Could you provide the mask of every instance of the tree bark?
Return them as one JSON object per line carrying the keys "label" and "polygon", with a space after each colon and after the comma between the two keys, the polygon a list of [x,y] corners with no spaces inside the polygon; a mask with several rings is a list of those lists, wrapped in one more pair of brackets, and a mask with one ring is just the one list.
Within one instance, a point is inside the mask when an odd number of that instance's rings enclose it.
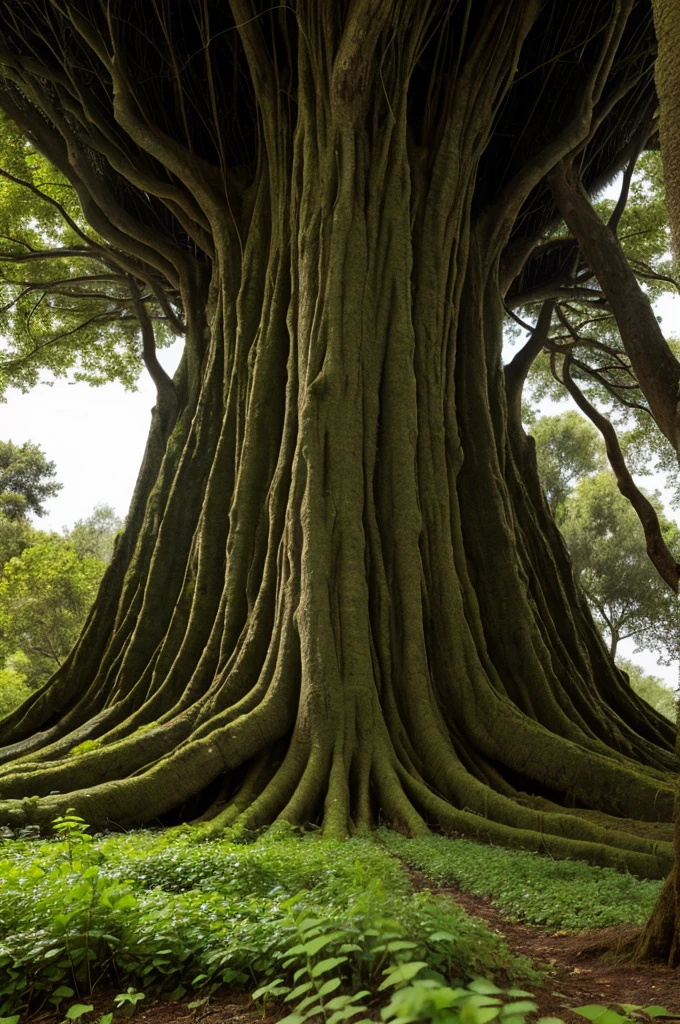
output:
{"label": "tree bark", "polygon": [[[406,4],[397,23],[389,2],[354,3],[338,31],[329,5],[299,5],[294,124],[279,66],[284,44],[272,55],[249,3],[232,4],[261,122],[262,140],[253,177],[245,189],[188,154],[140,111],[133,80],[95,20],[71,25],[110,75],[115,128],[143,154],[129,176],[176,205],[197,240],[210,229],[209,259],[159,246],[154,267],[173,260],[187,322],[187,353],[173,386],[173,418],[157,410],[128,523],[80,641],[53,681],[0,724],[0,817],[9,824],[48,823],[69,807],[99,826],[201,818],[208,830],[317,822],[336,836],[383,821],[414,834],[431,827],[661,878],[672,862],[673,731],[631,691],[609,657],[572,575],[566,551],[541,494],[531,443],[522,432],[516,393],[508,404],[501,360],[503,308],[498,265],[518,212],[547,168],[588,134],[591,114],[625,24],[625,3],[597,43],[588,94],[572,124],[504,188],[504,218],[477,209],[479,169],[528,33],[539,18],[539,3],[488,4],[481,20],[460,21],[460,61],[443,93],[429,93],[424,112],[439,104],[435,132],[420,140],[409,118],[409,84],[432,37],[431,4]],[[73,156],[62,166],[95,194],[98,231],[115,215],[115,200]],[[11,96],[1,100],[56,162],[61,151],[45,125]],[[153,237],[121,216],[111,237],[137,254]],[[30,62],[12,52],[8,66],[37,104]],[[70,140],[71,120],[52,120]],[[114,129],[91,144],[104,151]]]}

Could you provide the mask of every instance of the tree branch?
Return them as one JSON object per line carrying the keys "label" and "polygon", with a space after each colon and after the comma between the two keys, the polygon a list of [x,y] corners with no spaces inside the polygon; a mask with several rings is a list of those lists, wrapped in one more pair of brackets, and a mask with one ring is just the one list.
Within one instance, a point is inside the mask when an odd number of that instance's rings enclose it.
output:
{"label": "tree branch", "polygon": [[170,399],[176,406],[177,398],[173,381],[161,365],[157,357],[154,332],[152,323],[136,282],[132,276],[129,276],[129,285],[135,312],[140,324],[142,339],[142,355],[145,366],[155,384],[159,400]]}
{"label": "tree branch", "polygon": [[571,168],[563,162],[548,177],[559,210],[571,232],[578,241],[582,254],[594,272],[615,316],[623,344],[643,393],[647,400],[655,420],[676,451],[680,453],[680,438],[678,419],[678,389],[680,382],[680,364],[665,340],[648,299],[642,290],[615,234],[596,214],[580,182],[573,181]]}
{"label": "tree branch", "polygon": [[600,432],[604,440],[609,462],[616,477],[618,488],[622,495],[628,499],[637,515],[645,535],[647,553],[659,574],[674,592],[678,594],[678,587],[680,576],[680,566],[668,548],[662,534],[657,514],[653,506],[636,485],[626,465],[615,430],[610,421],[595,409],[582,392],[572,377],[570,371],[571,355],[567,354],[564,359],[562,371],[562,379],[565,387],[583,413],[587,416]]}
{"label": "tree branch", "polygon": [[507,400],[510,414],[517,420],[521,421],[521,401],[524,382],[531,366],[547,341],[551,325],[554,306],[552,299],[548,299],[542,306],[535,326],[526,344],[520,349],[506,366],[504,371]]}

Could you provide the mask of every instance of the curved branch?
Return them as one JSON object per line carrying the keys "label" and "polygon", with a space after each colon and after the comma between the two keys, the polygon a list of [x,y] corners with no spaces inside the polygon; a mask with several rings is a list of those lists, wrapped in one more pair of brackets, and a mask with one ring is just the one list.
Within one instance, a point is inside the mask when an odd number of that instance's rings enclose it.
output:
{"label": "curved branch", "polygon": [[521,417],[521,399],[524,382],[531,366],[546,343],[551,326],[554,304],[553,299],[548,299],[542,306],[535,326],[528,341],[505,367],[505,380],[507,400],[510,413],[516,417]]}
{"label": "curved branch", "polygon": [[155,384],[159,401],[167,397],[176,405],[177,397],[173,382],[158,360],[156,351],[155,338],[152,322],[142,298],[136,282],[132,276],[129,276],[129,285],[135,312],[140,325],[142,338],[142,355],[145,366]]}
{"label": "curved branch", "polygon": [[582,392],[572,377],[570,371],[571,355],[567,354],[564,359],[562,371],[562,379],[565,387],[583,413],[587,416],[600,432],[604,440],[609,462],[616,478],[618,488],[622,495],[628,499],[637,515],[645,535],[647,553],[659,574],[677,595],[680,576],[680,566],[668,548],[662,534],[657,514],[652,504],[639,489],[635,483],[628,469],[614,428],[610,421],[595,409]]}

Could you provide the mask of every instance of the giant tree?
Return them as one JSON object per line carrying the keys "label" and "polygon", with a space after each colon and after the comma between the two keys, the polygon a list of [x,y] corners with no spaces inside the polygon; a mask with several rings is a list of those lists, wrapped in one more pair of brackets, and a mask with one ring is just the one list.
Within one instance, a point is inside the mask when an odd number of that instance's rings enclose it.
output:
{"label": "giant tree", "polygon": [[[679,369],[612,228],[601,221],[587,198],[631,163],[655,135],[654,28],[649,0],[295,0],[158,0],[144,5],[99,0],[8,0],[0,7],[0,107],[67,188],[7,173],[67,220],[70,244],[5,239],[2,255],[15,290],[12,309],[25,309],[25,353],[51,351],[42,314],[65,306],[59,337],[73,337],[70,300],[94,310],[82,327],[91,360],[99,324],[110,356],[112,330],[134,331],[159,390],[147,447],[126,525],[81,638],[52,681],[0,724],[2,820],[47,822],[70,806],[95,824],[206,818],[214,829],[316,821],[339,836],[380,819],[415,834],[431,825],[512,845],[663,875],[671,862],[674,728],[633,693],[610,659],[571,573],[568,555],[540,490],[532,446],[521,429],[521,386],[533,359],[549,342],[560,298],[594,286],[614,313],[639,399],[676,448]],[[528,289],[544,303],[529,340],[504,373],[501,358],[504,306],[518,308]],[[172,381],[155,358],[158,327],[183,333],[184,357]],[[677,587],[677,567],[667,551],[650,545],[670,584]],[[559,338],[554,355],[568,384],[581,394]],[[77,757],[66,755],[86,740],[98,741]]]}

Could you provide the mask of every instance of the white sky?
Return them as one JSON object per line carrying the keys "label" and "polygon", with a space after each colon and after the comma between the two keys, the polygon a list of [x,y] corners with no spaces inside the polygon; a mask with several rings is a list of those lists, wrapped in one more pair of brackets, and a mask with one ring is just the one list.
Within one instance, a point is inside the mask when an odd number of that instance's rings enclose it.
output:
{"label": "white sky", "polygon": [[[155,390],[148,374],[143,374],[137,393],[126,392],[120,383],[111,383],[95,388],[84,383],[70,384],[64,380],[42,383],[25,395],[13,389],[7,393],[7,401],[0,405],[0,438],[20,443],[30,440],[38,444],[57,466],[57,478],[64,486],[56,498],[50,500],[47,515],[34,523],[39,527],[58,531],[89,515],[96,504],[110,504],[122,518],[126,515],[142,457],[150,420],[150,412],[155,400]],[[634,642],[625,640],[620,646],[620,655],[631,659],[672,686],[678,682],[678,665],[659,666],[653,652],[634,653]],[[680,296],[669,296],[657,304],[657,311],[662,317],[662,328],[667,335],[680,335]],[[179,340],[172,347],[159,351],[159,359],[171,374],[180,360],[183,343]],[[647,490],[663,490],[663,476],[644,476],[637,481]],[[666,513],[680,524],[679,513],[666,502]],[[567,404],[560,404],[554,411],[567,408]]]}
{"label": "white sky", "polygon": [[[57,497],[49,500],[47,516],[33,521],[37,527],[58,531],[89,515],[96,504],[111,504],[121,518],[126,515],[140,466],[150,423],[150,413],[155,401],[155,389],[148,374],[144,372],[137,392],[128,392],[117,381],[95,388],[81,382],[72,384],[63,379],[42,383],[25,394],[15,389],[7,391],[7,401],[0,405],[0,438],[20,444],[28,440],[38,444],[56,465],[58,481],[64,485]],[[179,340],[172,347],[158,351],[159,361],[171,374],[180,360],[183,343]]]}

